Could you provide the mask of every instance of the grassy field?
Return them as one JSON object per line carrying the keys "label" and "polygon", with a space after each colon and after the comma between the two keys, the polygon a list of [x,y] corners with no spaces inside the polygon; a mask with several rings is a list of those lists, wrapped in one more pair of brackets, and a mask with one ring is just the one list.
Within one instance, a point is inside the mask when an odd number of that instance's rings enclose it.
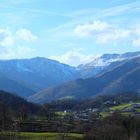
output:
{"label": "grassy field", "polygon": [[[103,118],[107,117],[111,115],[111,112],[109,112],[112,111],[120,111],[122,115],[127,116],[134,113],[135,112],[136,113],[140,113],[140,108],[133,108],[133,104],[135,103],[125,103],[127,104],[123,104],[111,107],[109,109],[110,111],[105,111],[101,112],[100,114]],[[125,109],[131,109],[134,111],[121,111]],[[135,104],[140,104],[139,102]]]}
{"label": "grassy field", "polygon": [[55,113],[60,117],[64,117],[64,116],[69,114],[69,113],[61,111]]}
{"label": "grassy field", "polygon": [[[24,137],[29,139],[27,140],[61,140],[64,135],[65,134],[59,133],[29,133],[23,132],[19,134],[21,135],[19,136]],[[82,138],[82,136],[83,135],[74,133],[70,133],[66,136],[67,137],[65,138],[70,140],[71,139],[78,138]]]}
{"label": "grassy field", "polygon": [[109,112],[102,112],[99,114],[103,117],[101,118],[105,118],[111,115]]}
{"label": "grassy field", "polygon": [[111,106],[111,110],[121,110],[125,108],[131,108],[131,105],[133,104],[127,103],[129,104],[124,104],[112,107]]}
{"label": "grassy field", "polygon": [[[72,133],[65,134],[61,133],[47,133],[49,132],[45,133],[46,132],[42,133],[36,133],[26,132],[14,133],[12,134],[11,132],[9,136],[9,132],[4,134],[6,135],[3,137],[5,139],[6,137],[6,140],[61,140],[65,138],[65,140],[75,140],[77,138],[82,138],[82,134]],[[1,138],[1,133],[0,136]]]}

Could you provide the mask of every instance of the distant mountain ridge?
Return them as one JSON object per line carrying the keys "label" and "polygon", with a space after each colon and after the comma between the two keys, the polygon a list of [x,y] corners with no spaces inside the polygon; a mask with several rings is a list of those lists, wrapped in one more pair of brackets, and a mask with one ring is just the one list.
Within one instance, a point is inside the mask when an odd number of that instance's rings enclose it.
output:
{"label": "distant mountain ridge", "polygon": [[94,76],[95,76],[100,73],[105,71],[112,67],[113,68],[122,62],[124,62],[126,59],[126,61],[130,59],[132,59],[136,57],[139,57],[140,56],[140,52],[126,52],[128,53],[120,54],[105,54],[100,56],[96,58],[92,61],[91,62],[84,65],[79,65],[78,68],[80,71],[82,79],[83,78],[88,78]]}
{"label": "distant mountain ridge", "polygon": [[[18,94],[19,94],[24,97],[30,96],[34,92],[44,89],[50,86],[58,85],[65,82],[75,79],[79,77],[78,73],[75,68],[65,64],[60,63],[56,61],[45,58],[37,57],[35,58],[29,59],[5,60],[1,60],[0,63],[0,69],[1,77],[3,77],[3,79],[1,80],[5,81],[5,84],[0,84],[0,89],[8,91],[15,92]],[[16,84],[13,85],[13,87],[9,88],[9,84],[6,83],[12,83],[9,81],[13,81],[18,84],[22,86],[17,89],[15,87]],[[26,90],[29,89],[29,92]],[[22,88],[25,87],[25,89]],[[26,94],[29,93],[28,95]]]}
{"label": "distant mountain ridge", "polygon": [[82,79],[75,80],[61,85],[60,86],[52,87],[35,94],[28,99],[31,101],[41,103],[54,100],[60,99],[68,96],[71,97],[79,99],[86,99],[95,97],[96,95],[103,94],[110,94],[126,92],[131,92],[129,91],[136,92],[140,92],[140,57],[136,57],[127,61],[125,61],[113,69],[111,69],[104,73],[99,75],[92,78]]}
{"label": "distant mountain ridge", "polygon": [[116,68],[127,61],[140,56],[140,52],[128,52],[130,53],[118,54],[105,54],[101,56],[96,58],[89,63],[84,65],[81,65],[77,67],[73,67],[59,62],[57,61],[41,57],[37,57],[29,59],[22,59],[4,60],[0,60],[0,90],[4,90],[6,91],[15,93],[21,96],[26,98],[33,95],[35,93],[43,90],[47,88],[49,88],[63,84],[69,81],[71,81],[82,78],[84,79],[94,77],[101,75],[109,70],[115,69]]}

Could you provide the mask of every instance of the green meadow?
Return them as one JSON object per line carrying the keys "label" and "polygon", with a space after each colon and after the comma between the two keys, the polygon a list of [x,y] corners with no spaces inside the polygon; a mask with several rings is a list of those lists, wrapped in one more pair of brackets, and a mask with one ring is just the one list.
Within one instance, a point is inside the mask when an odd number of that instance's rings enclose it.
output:
{"label": "green meadow", "polygon": [[76,140],[82,138],[83,135],[82,134],[72,133],[66,133],[68,134],[63,133],[59,133],[47,132],[48,133],[44,132],[42,133],[38,133],[32,132],[34,133],[30,132],[22,132],[18,133],[8,133],[3,137],[0,138],[0,140],[2,139],[3,140]]}

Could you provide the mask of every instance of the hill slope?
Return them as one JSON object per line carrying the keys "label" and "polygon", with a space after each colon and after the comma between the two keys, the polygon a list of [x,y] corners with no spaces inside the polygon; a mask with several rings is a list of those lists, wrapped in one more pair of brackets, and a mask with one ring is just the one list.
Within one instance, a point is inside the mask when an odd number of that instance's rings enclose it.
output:
{"label": "hill slope", "polygon": [[[97,77],[97,75],[102,75],[108,71],[116,68],[120,65],[127,61],[139,56],[140,52],[130,52],[132,53],[118,54],[105,54],[101,56],[96,58],[89,63],[85,65],[82,65],[78,67],[74,67],[64,64],[60,63],[56,61],[45,58],[39,57],[28,59],[3,60],[0,60],[0,89],[3,90],[10,92],[13,92],[23,97],[28,97],[32,95],[32,94],[40,91],[49,87],[56,86],[60,85],[66,82],[74,80],[80,78],[84,78]],[[72,82],[74,85],[73,89],[77,84],[81,86],[82,85],[78,83],[83,81],[78,80],[78,81],[78,82]],[[81,92],[84,92],[83,86]],[[90,85],[88,81],[89,87]],[[96,91],[95,89],[95,93],[96,95]]]}
{"label": "hill slope", "polygon": [[[80,79],[69,82],[56,87],[52,87],[38,93],[30,97],[29,96],[29,100],[36,102],[42,103],[43,102],[54,100],[66,97],[71,97],[80,99],[91,98],[98,94],[108,93],[111,94],[115,92],[115,93],[126,92],[132,90],[138,92],[140,91],[140,85],[139,87],[140,79],[140,75],[139,77],[140,71],[139,67],[140,63],[140,57],[126,61],[128,62],[125,61],[113,69],[109,69],[108,71],[93,78],[84,79]],[[123,85],[125,85],[124,87],[123,89]],[[133,86],[133,88],[130,87]]]}
{"label": "hill slope", "polygon": [[56,61],[45,58],[37,57],[36,58],[28,59],[10,60],[0,61],[0,81],[1,79],[0,89],[6,90],[7,91],[14,92],[21,96],[26,97],[30,96],[33,92],[37,92],[38,91],[46,88],[50,86],[58,85],[63,83],[77,78],[78,77],[79,77],[78,73],[75,68],[72,67],[64,64],[62,64]]}
{"label": "hill slope", "polygon": [[21,84],[16,81],[10,79],[6,77],[2,74],[0,72],[0,90],[4,90],[8,92],[17,93],[18,91],[18,95],[24,97],[26,97],[33,94],[34,92],[36,92],[31,89]]}
{"label": "hill slope", "polygon": [[123,62],[134,58],[140,56],[140,52],[126,52],[128,53],[120,54],[105,54],[96,58],[89,63],[86,63],[88,64],[78,66],[79,71],[80,69],[81,77],[84,78],[89,78],[97,75],[98,74],[103,73],[101,72],[106,72],[108,69],[113,68],[114,68],[119,65],[119,64]]}
{"label": "hill slope", "polygon": [[7,110],[8,109],[10,112],[21,113],[19,112],[24,113],[28,112],[33,113],[37,112],[40,108],[40,106],[26,101],[26,100],[14,94],[8,92],[2,91],[0,91],[0,107],[5,106]]}

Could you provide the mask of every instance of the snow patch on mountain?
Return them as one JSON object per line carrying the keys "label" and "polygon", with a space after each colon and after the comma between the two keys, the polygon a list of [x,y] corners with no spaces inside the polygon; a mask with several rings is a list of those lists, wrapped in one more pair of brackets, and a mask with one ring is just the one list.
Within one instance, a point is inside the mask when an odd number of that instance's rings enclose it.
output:
{"label": "snow patch on mountain", "polygon": [[135,58],[135,57],[139,57],[140,56],[140,52],[130,52],[132,53],[116,54],[105,54],[98,57],[91,61],[91,62],[84,65],[80,65],[76,68],[81,72],[81,76],[82,78],[86,78],[90,77],[95,76],[99,73],[101,72],[112,64],[115,63],[117,64],[115,65],[119,64],[116,62],[119,62]]}

